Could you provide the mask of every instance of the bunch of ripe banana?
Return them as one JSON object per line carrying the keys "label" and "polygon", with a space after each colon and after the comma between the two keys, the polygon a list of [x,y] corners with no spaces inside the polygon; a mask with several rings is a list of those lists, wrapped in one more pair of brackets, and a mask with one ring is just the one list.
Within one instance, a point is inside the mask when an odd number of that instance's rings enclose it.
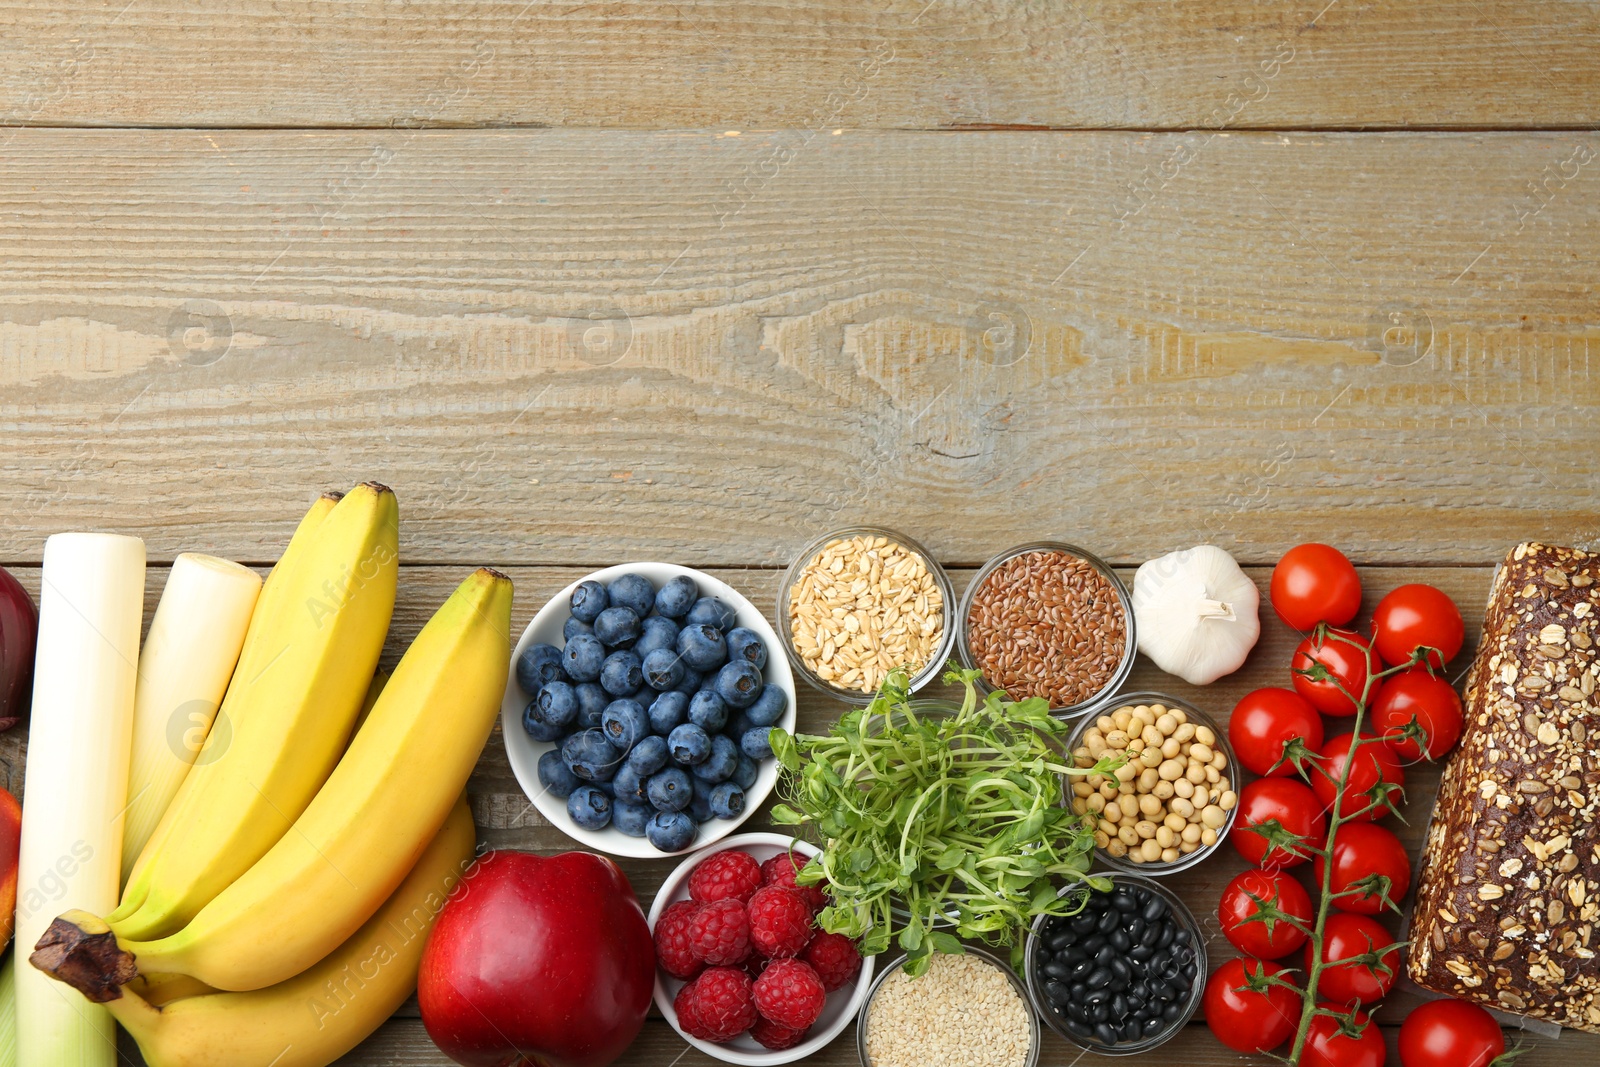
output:
{"label": "bunch of ripe banana", "polygon": [[447,896],[474,860],[475,832],[462,790],[494,723],[509,669],[512,586],[509,578],[485,568],[469,576],[424,627],[382,689],[375,673],[394,606],[398,573],[397,504],[389,488],[364,483],[342,497],[326,495],[309,511],[262,590],[218,718],[231,726],[231,742],[196,761],[133,868],[118,908],[105,918],[71,911],[57,919],[30,957],[33,964],[107,1006],[138,1042],[150,1067],[324,1067],[364,1039],[414,991],[423,943]]}

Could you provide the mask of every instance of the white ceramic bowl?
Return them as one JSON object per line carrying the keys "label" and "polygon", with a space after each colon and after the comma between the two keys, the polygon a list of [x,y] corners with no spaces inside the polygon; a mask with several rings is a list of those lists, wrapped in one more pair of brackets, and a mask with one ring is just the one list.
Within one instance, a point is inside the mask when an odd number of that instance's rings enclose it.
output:
{"label": "white ceramic bowl", "polygon": [[[570,614],[570,596],[580,581],[593,580],[606,583],[629,571],[646,577],[658,588],[672,578],[683,574],[694,580],[703,596],[715,596],[734,609],[739,625],[751,629],[765,642],[768,654],[764,675],[766,683],[778,685],[788,696],[788,709],[777,725],[793,733],[796,720],[796,691],[790,666],[779,639],[758,609],[749,600],[722,581],[694,569],[666,563],[642,562],[614,566],[590,573],[562,590],[542,607],[525,630],[514,651],[502,707],[502,730],[511,767],[524,793],[546,819],[580,844],[612,855],[639,858],[659,858],[671,854],[658,851],[646,838],[633,838],[609,826],[600,832],[581,828],[569,817],[565,800],[549,794],[539,781],[537,770],[539,757],[557,745],[533,740],[522,727],[522,715],[530,698],[516,681],[515,663],[527,646],[541,642],[563,647],[563,627]],[[775,787],[778,769],[775,759],[762,761],[755,785],[746,792],[746,808],[737,820],[714,819],[702,825],[685,853],[719,842],[754,814]]]}
{"label": "white ceramic bowl", "polygon": [[[655,1005],[664,1017],[691,1046],[720,1061],[744,1065],[773,1065],[790,1063],[806,1058],[826,1046],[855,1020],[872,983],[875,960],[864,957],[861,970],[854,982],[829,994],[822,1013],[807,1039],[791,1049],[776,1051],[764,1049],[747,1034],[723,1044],[706,1042],[686,1034],[680,1026],[672,1003],[684,983],[658,969],[654,992]],[[740,849],[762,862],[790,849],[809,858],[820,851],[810,843],[777,834],[761,832],[731,836],[686,858],[663,883],[654,900],[648,918],[652,932],[661,913],[671,904],[689,898],[688,879],[695,866],[709,855],[728,849]]]}

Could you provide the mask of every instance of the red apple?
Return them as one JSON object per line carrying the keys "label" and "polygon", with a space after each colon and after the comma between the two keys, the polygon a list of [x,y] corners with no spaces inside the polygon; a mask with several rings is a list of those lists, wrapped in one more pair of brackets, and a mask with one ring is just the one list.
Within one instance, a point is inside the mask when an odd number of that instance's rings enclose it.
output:
{"label": "red apple", "polygon": [[430,1036],[444,1053],[467,1067],[602,1067],[613,1062],[638,1035],[651,1002],[655,971],[654,945],[645,917],[624,873],[610,860],[582,851],[543,857],[529,853],[495,851],[480,859],[444,908],[423,952],[418,993],[422,1017]]}
{"label": "red apple", "polygon": [[10,573],[0,567],[0,731],[10,729],[27,716],[37,628],[37,610],[31,597]]}
{"label": "red apple", "polygon": [[4,949],[13,936],[17,897],[21,815],[21,805],[8,790],[0,788],[0,950]]}

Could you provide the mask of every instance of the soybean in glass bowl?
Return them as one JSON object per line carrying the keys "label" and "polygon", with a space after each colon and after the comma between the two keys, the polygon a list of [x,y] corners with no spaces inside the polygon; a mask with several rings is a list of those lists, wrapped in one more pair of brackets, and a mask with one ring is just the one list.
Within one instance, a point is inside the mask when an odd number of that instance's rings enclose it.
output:
{"label": "soybean in glass bowl", "polygon": [[940,630],[927,661],[910,674],[910,690],[914,692],[943,674],[956,637],[955,592],[947,573],[930,552],[914,539],[888,528],[862,525],[837,529],[812,540],[800,551],[783,576],[775,612],[776,628],[794,672],[820,691],[850,704],[867,705],[877,694],[842,686],[822,677],[796,646],[796,637],[790,616],[791,595],[808,565],[817,555],[834,542],[856,537],[883,538],[888,544],[896,544],[919,557],[941,598]]}
{"label": "soybean in glass bowl", "polygon": [[[1194,725],[1196,736],[1189,740],[1204,739],[1207,730],[1212,739],[1208,746],[1213,754],[1222,753],[1225,766],[1218,769],[1218,776],[1227,782],[1226,790],[1217,788],[1221,783],[1188,783],[1196,797],[1200,788],[1206,789],[1206,805],[1195,806],[1189,798],[1198,818],[1212,804],[1223,811],[1223,820],[1213,828],[1202,820],[1193,824],[1213,831],[1215,838],[1211,844],[1200,843],[1173,861],[1140,861],[1115,853],[1096,839],[1096,855],[1098,863],[1116,870],[1152,876],[1163,876],[1192,868],[1222,847],[1237,817],[1239,780],[1238,763],[1226,733],[1210,716],[1189,702],[1164,694],[1149,692],[1119,693],[1092,714],[1084,716],[1069,735],[1066,748],[1068,758],[1078,762],[1076,754],[1089,730],[1097,727],[1106,733],[1108,723],[1115,729],[1115,715],[1124,708],[1153,707],[1157,705],[1182,711],[1185,723]],[[1128,762],[1135,767],[1134,793],[1128,794],[1119,789],[1119,794],[1138,796],[1147,791],[1141,787],[1151,781],[1145,771],[1156,770],[1155,782],[1162,781],[1159,769],[1142,766],[1137,758]],[[1063,788],[1072,803],[1078,798],[1073,786],[1079,783],[1091,784],[1083,777],[1073,775]],[[1103,813],[1096,813],[1097,831],[1112,834],[1104,828],[1109,821]],[[1130,822],[1136,828],[1141,820],[1157,822],[1142,811]],[[1116,821],[1118,832],[1128,817],[1120,814]],[[1163,805],[1170,805],[1164,814],[1171,814],[1170,799],[1162,798]],[[1135,829],[1133,834],[1143,840],[1147,839]],[[1176,779],[1169,781],[1177,791]]]}
{"label": "soybean in glass bowl", "polygon": [[[984,960],[1002,973],[1021,1000],[1028,1031],[1028,1051],[1021,1067],[1037,1067],[1042,1049],[1042,1034],[1038,1014],[1022,981],[1005,961],[983,949],[967,946],[964,954]],[[886,979],[899,972],[908,957],[903,954],[880,968],[869,989],[857,1023],[857,1050],[861,1067],[879,1067],[869,1056],[869,1040],[873,1006]],[[936,1064],[941,1062],[938,1049],[924,1046],[921,1051],[921,1063]],[[925,976],[911,981],[923,981]]]}
{"label": "soybean in glass bowl", "polygon": [[1024,947],[1027,991],[1036,1016],[1068,1042],[1102,1055],[1119,1056],[1147,1052],[1170,1040],[1191,1020],[1202,998],[1209,965],[1200,926],[1180,898],[1154,879],[1130,873],[1091,874],[1112,880],[1112,890],[1104,894],[1080,883],[1064,888],[1059,895],[1085,894],[1086,910],[1073,917],[1038,916]]}
{"label": "soybean in glass bowl", "polygon": [[[1076,557],[1104,579],[1117,606],[1123,637],[1123,652],[1101,684],[1079,699],[1069,702],[1051,699],[1051,713],[1059,718],[1070,719],[1098,708],[1123,684],[1132,668],[1137,652],[1137,639],[1131,598],[1125,585],[1108,564],[1087,550],[1061,542],[1039,541],[1015,546],[989,559],[967,586],[959,607],[960,639],[957,644],[957,652],[964,667],[984,671],[980,682],[985,691],[1005,688],[1012,699],[1020,700],[1031,694],[1015,684],[1007,685],[1004,678],[995,676],[992,661],[986,668],[974,648],[973,612],[980,592],[999,568],[1017,557],[1029,554],[1059,553]],[[1106,624],[1108,620],[1086,619],[1088,637],[1100,632],[1094,624]],[[1013,647],[1011,654],[1020,655]]]}

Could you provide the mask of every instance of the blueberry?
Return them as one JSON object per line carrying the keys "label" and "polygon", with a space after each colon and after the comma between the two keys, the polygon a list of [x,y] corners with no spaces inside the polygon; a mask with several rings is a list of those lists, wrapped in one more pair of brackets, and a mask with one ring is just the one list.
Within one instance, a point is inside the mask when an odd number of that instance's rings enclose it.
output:
{"label": "blueberry", "polygon": [[773,754],[770,742],[771,727],[755,727],[745,732],[741,737],[740,746],[745,754],[756,760],[770,758]]}
{"label": "blueberry", "polygon": [[732,739],[722,734],[718,734],[711,738],[711,753],[706,759],[693,767],[694,777],[713,783],[723,782],[731,778],[737,769],[740,752],[738,747]]}
{"label": "blueberry", "polygon": [[751,789],[756,783],[760,768],[757,762],[741,751],[732,780],[745,790]]}
{"label": "blueberry", "polygon": [[737,620],[734,610],[717,597],[707,596],[698,599],[686,615],[686,625],[704,624],[712,626],[720,631],[725,631],[735,626]]}
{"label": "blueberry", "polygon": [[679,634],[676,647],[687,667],[703,673],[714,671],[726,661],[727,655],[726,647],[721,631],[707,624],[698,624],[685,627]]}
{"label": "blueberry", "polygon": [[666,648],[659,648],[647,654],[642,663],[643,676],[646,684],[658,691],[670,691],[680,684],[685,668],[676,651]]}
{"label": "blueberry", "polygon": [[743,660],[749,662],[759,670],[765,667],[767,660],[767,650],[761,638],[753,631],[744,627],[737,627],[728,631],[726,637],[729,660]]}
{"label": "blueberry", "polygon": [[651,817],[646,828],[646,835],[652,845],[662,852],[678,852],[688,848],[693,841],[696,833],[696,825],[691,817],[680,812],[658,812]]}
{"label": "blueberry", "polygon": [[612,698],[596,682],[580,682],[574,687],[578,702],[578,714],[575,721],[575,727],[582,729],[600,728],[604,708],[610,703]]}
{"label": "blueberry", "polygon": [[665,737],[652,735],[640,739],[629,752],[627,764],[639,774],[647,777],[664,768],[669,759],[668,745]]}
{"label": "blueberry", "polygon": [[615,799],[629,799],[641,802],[648,802],[645,786],[646,775],[641,775],[629,762],[624,761],[617,771],[611,782]]}
{"label": "blueberry", "polygon": [[736,661],[727,663],[719,670],[714,683],[715,692],[732,707],[747,708],[755,702],[763,686],[762,672],[749,662]]}
{"label": "blueberry", "polygon": [[599,678],[600,684],[605,691],[615,697],[632,696],[643,684],[642,664],[638,656],[630,650],[619,650],[608,655],[603,662]]}
{"label": "blueberry", "polygon": [[606,587],[609,605],[628,608],[641,618],[649,614],[654,605],[656,592],[650,580],[639,574],[630,572],[613,579]]}
{"label": "blueberry", "polygon": [[744,709],[731,709],[726,723],[722,731],[737,743],[748,730],[754,728],[755,724],[749,720]]}
{"label": "blueberry", "polygon": [[570,726],[576,719],[579,709],[579,700],[575,689],[571,684],[564,681],[556,680],[547,683],[542,687],[534,701],[538,708],[540,719],[551,725],[564,728]]}
{"label": "blueberry", "polygon": [[683,770],[676,768],[667,768],[649,777],[646,783],[648,798],[651,804],[659,811],[680,811],[689,805],[692,798],[692,784],[689,777]]}
{"label": "blueberry", "polygon": [[565,641],[569,641],[578,634],[592,634],[592,626],[570,615],[563,626],[563,637]]}
{"label": "blueberry", "polygon": [[599,729],[588,729],[569,735],[563,743],[561,750],[563,760],[576,776],[589,782],[608,781],[612,778],[621,762],[622,757],[607,739],[606,735]]}
{"label": "blueberry", "polygon": [[596,636],[579,634],[567,641],[562,654],[562,667],[573,682],[592,682],[599,678],[606,654],[604,646]]}
{"label": "blueberry", "polygon": [[652,731],[664,737],[671,733],[674,728],[686,721],[690,696],[680,691],[672,691],[658,695],[649,706],[648,715]]}
{"label": "blueberry", "polygon": [[652,615],[641,622],[641,634],[632,647],[635,652],[643,659],[657,649],[675,649],[677,637],[680,629],[677,623],[670,619]]}
{"label": "blueberry", "polygon": [[522,722],[525,730],[535,741],[546,742],[554,742],[560,740],[567,732],[565,727],[547,722],[542,716],[536,699],[530,701],[524,710]]}
{"label": "blueberry", "polygon": [[609,779],[590,783],[594,788],[599,790],[609,798],[614,799],[615,795],[615,790],[613,780]]}
{"label": "blueberry", "polygon": [[537,643],[530,646],[517,658],[516,675],[519,686],[530,695],[535,695],[543,685],[560,677],[562,666],[562,651],[549,644]]}
{"label": "blueberry", "polygon": [[587,580],[576,586],[570,598],[570,611],[572,616],[585,623],[591,624],[609,604],[606,588],[599,581]]}
{"label": "blueberry", "polygon": [[567,809],[574,822],[582,828],[590,830],[601,830],[610,823],[612,810],[612,799],[594,786],[579,786],[567,799]]}
{"label": "blueberry", "polygon": [[693,794],[688,811],[697,823],[703,823],[708,821],[712,818],[710,802],[711,792],[716,785],[697,777],[691,777]]}
{"label": "blueberry", "polygon": [[613,801],[612,814],[612,824],[615,829],[630,837],[641,838],[645,836],[647,823],[655,811],[648,803],[621,797]]}
{"label": "blueberry", "polygon": [[691,609],[699,598],[699,592],[694,580],[686,575],[679,575],[667,581],[655,595],[655,610],[661,616],[676,619],[685,616]]}
{"label": "blueberry", "polygon": [[650,735],[650,727],[645,710],[636,700],[624,698],[609,703],[603,714],[601,730],[611,745],[620,752],[627,753],[643,738]]}
{"label": "blueberry", "polygon": [[630,609],[625,607],[607,607],[593,623],[594,635],[608,648],[621,648],[630,647],[639,636],[642,629],[640,617]]}
{"label": "blueberry", "polygon": [[699,726],[708,733],[716,733],[724,728],[728,720],[729,710],[726,702],[714,691],[702,691],[695,694],[690,700],[688,708],[689,721]]}
{"label": "blueberry", "polygon": [[724,819],[734,818],[743,813],[745,806],[745,794],[739,786],[731,782],[723,782],[713,789],[710,800],[710,808],[714,817]]}
{"label": "blueberry", "polygon": [[561,799],[566,799],[575,790],[583,784],[582,780],[576,777],[562,760],[559,749],[550,749],[540,756],[537,767],[539,782],[550,794]]}
{"label": "blueberry", "polygon": [[704,729],[691,723],[686,723],[673,729],[668,738],[669,751],[673,760],[683,766],[689,766],[700,763],[709,757],[711,750],[711,742]]}
{"label": "blueberry", "polygon": [[766,684],[761,689],[755,700],[744,712],[751,725],[768,726],[776,725],[782,718],[788,709],[788,695],[780,686],[773,684]]}
{"label": "blueberry", "polygon": [[701,689],[704,680],[702,674],[685,663],[684,675],[682,680],[675,690],[690,696]]}

